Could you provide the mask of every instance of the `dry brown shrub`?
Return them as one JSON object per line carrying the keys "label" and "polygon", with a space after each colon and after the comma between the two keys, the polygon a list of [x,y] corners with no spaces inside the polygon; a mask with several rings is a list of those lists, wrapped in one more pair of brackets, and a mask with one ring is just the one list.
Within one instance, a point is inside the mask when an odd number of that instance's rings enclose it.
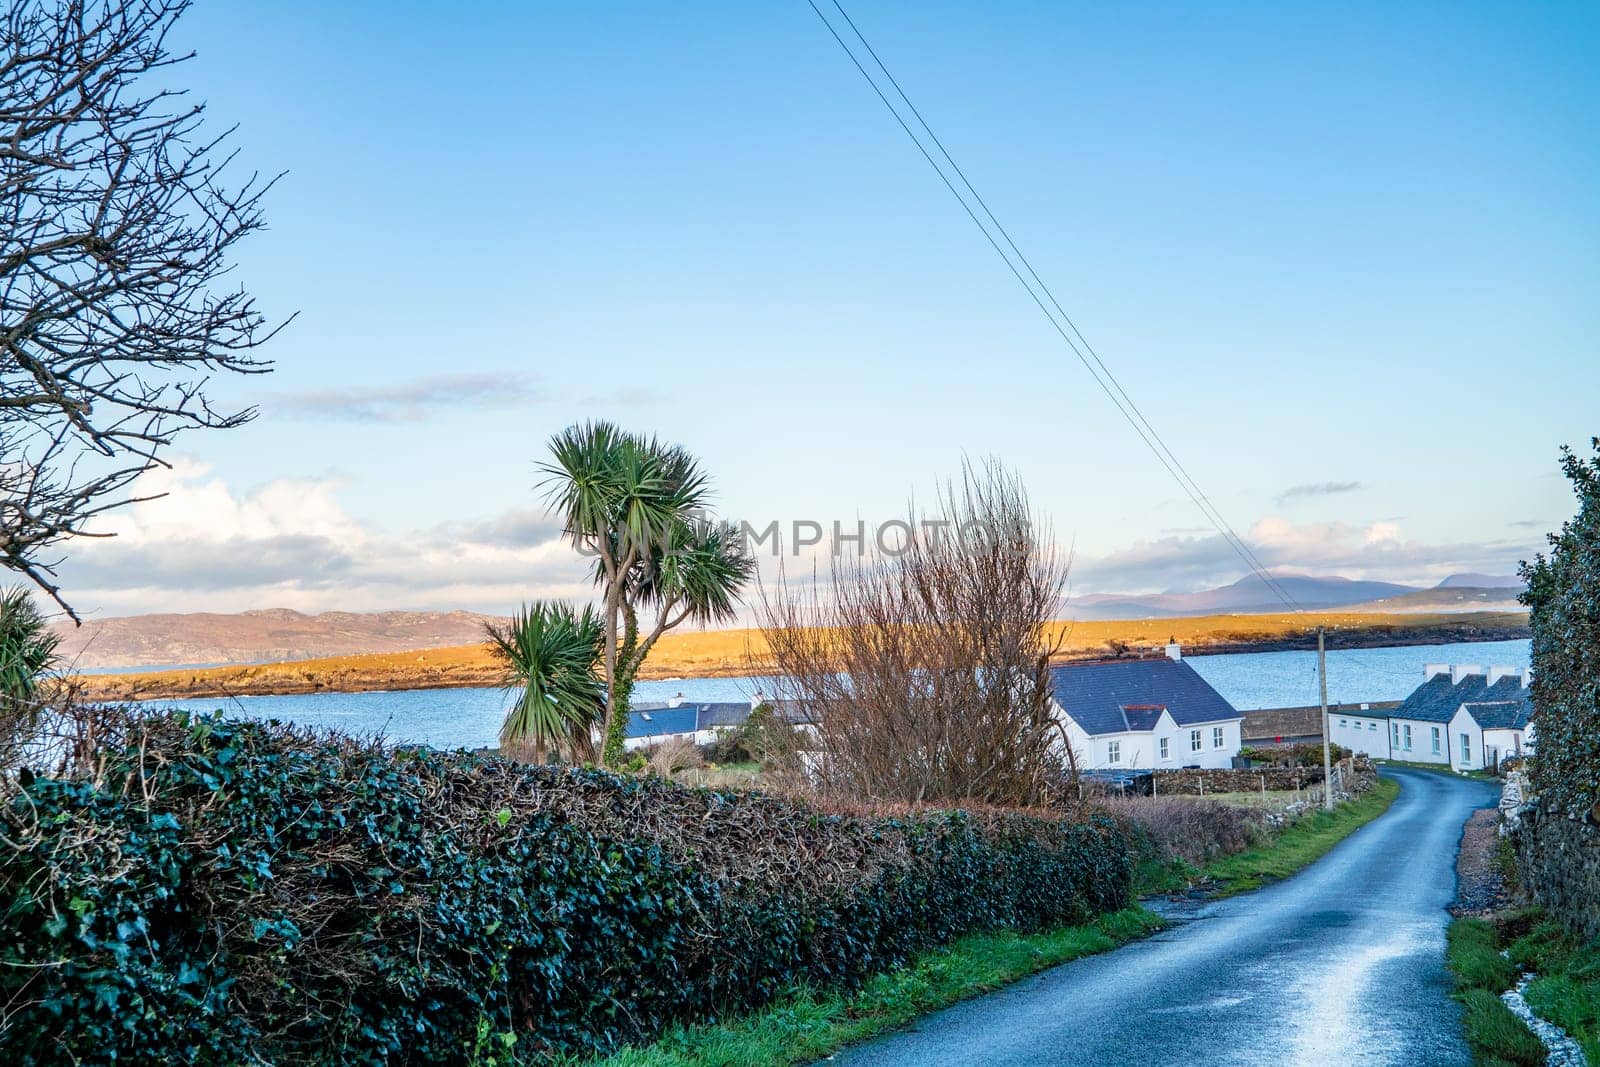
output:
{"label": "dry brown shrub", "polygon": [[672,737],[652,747],[648,752],[647,765],[652,773],[666,779],[674,779],[684,771],[702,768],[706,763],[699,748],[688,738]]}
{"label": "dry brown shrub", "polygon": [[816,732],[806,745],[804,772],[820,795],[952,804],[1044,804],[1058,779],[1063,734],[1052,713],[1050,659],[1060,645],[1051,635],[1066,579],[1066,565],[1016,477],[997,465],[965,466],[960,479],[943,487],[933,514],[910,512],[902,524],[907,536],[899,551],[858,559],[834,555],[830,581],[781,586],[759,604],[758,618],[773,657],[778,695],[810,710]]}
{"label": "dry brown shrub", "polygon": [[1266,836],[1266,824],[1262,813],[1190,796],[1108,796],[1096,800],[1097,806],[1108,813],[1135,838],[1144,842],[1160,856],[1180,858],[1197,867],[1218,857],[1242,851],[1260,842]]}

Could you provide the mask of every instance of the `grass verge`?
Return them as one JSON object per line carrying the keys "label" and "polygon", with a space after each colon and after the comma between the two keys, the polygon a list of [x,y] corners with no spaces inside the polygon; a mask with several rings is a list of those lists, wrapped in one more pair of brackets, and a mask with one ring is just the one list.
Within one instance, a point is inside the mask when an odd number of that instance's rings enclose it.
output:
{"label": "grass verge", "polygon": [[926,954],[908,966],[873,977],[854,993],[801,989],[753,1013],[720,1023],[674,1029],[649,1046],[626,1048],[604,1060],[582,1061],[596,1067],[760,1067],[811,1062],[850,1044],[900,1027],[919,1016],[981,993],[992,991],[1046,968],[1111,949],[1161,928],[1162,920],[1142,908],[1134,907],[1107,915],[1090,924],[1029,935],[1006,932],[972,935]]}
{"label": "grass verge", "polygon": [[1259,888],[1265,883],[1286,878],[1314,862],[1351,834],[1386,811],[1400,793],[1400,784],[1392,779],[1380,778],[1372,787],[1354,799],[1338,805],[1331,811],[1318,810],[1299,819],[1261,846],[1210,861],[1197,874],[1215,884],[1216,896],[1227,896]]}
{"label": "grass verge", "polygon": [[1600,1067],[1600,941],[1582,944],[1565,931],[1559,924],[1544,917],[1542,912],[1532,911],[1519,917],[1532,924],[1526,933],[1511,942],[1507,953],[1518,966],[1537,975],[1525,990],[1526,1000],[1537,1014],[1562,1028],[1578,1042],[1590,1064]]}
{"label": "grass verge", "polygon": [[1541,1017],[1561,1027],[1578,1042],[1590,1064],[1600,1067],[1600,943],[1582,944],[1536,908],[1502,914],[1496,923],[1480,919],[1458,919],[1450,926],[1447,962],[1457,982],[1457,996],[1464,1004],[1463,1024],[1477,1064],[1483,1067],[1500,1067],[1505,1064],[1543,1065],[1546,1051],[1542,1043],[1499,999],[1499,994],[1514,985],[1524,970],[1537,974],[1523,993],[1530,1007]]}
{"label": "grass verge", "polygon": [[1500,936],[1496,925],[1481,919],[1467,918],[1454,920],[1448,930],[1447,965],[1456,979],[1455,997],[1463,1004],[1462,1026],[1477,1067],[1539,1067],[1545,1063],[1547,1051],[1541,1040],[1500,1000],[1500,994],[1514,985],[1520,973],[1517,965],[1500,954]]}

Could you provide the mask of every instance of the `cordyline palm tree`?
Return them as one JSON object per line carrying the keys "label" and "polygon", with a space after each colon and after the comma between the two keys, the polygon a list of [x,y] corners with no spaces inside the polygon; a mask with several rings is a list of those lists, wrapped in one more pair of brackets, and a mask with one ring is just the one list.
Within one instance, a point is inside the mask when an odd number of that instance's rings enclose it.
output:
{"label": "cordyline palm tree", "polygon": [[[686,621],[726,622],[735,616],[740,591],[754,573],[754,562],[743,553],[743,542],[736,527],[699,518],[709,498],[709,485],[696,460],[683,448],[624,431],[605,421],[570,427],[551,440],[552,461],[541,465],[548,502],[563,519],[565,532],[579,551],[595,558],[595,581],[601,587],[602,667],[606,688],[606,729],[601,753],[605,764],[620,764],[631,691],[639,667],[662,634]],[[640,611],[652,612],[655,620],[643,633],[639,623]]]}
{"label": "cordyline palm tree", "polygon": [[513,750],[530,748],[541,763],[551,751],[575,760],[593,760],[596,728],[603,721],[605,687],[597,671],[602,640],[600,620],[592,607],[585,607],[581,614],[565,603],[538,602],[525,607],[504,626],[490,624],[486,628],[494,654],[504,664],[516,696],[500,732],[501,747]]}
{"label": "cordyline palm tree", "polygon": [[11,732],[21,729],[37,715],[45,676],[55,665],[59,637],[51,631],[28,590],[15,587],[0,593],[0,732]]}

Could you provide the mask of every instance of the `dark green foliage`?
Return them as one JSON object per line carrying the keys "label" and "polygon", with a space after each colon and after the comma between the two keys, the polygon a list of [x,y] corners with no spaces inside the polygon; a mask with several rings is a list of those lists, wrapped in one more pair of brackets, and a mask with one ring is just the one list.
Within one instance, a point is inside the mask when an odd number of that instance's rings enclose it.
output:
{"label": "dark green foliage", "polygon": [[1472,988],[1458,994],[1463,1006],[1463,1027],[1474,1054],[1474,1063],[1482,1067],[1501,1067],[1506,1064],[1521,1067],[1543,1067],[1549,1052],[1539,1038],[1495,994],[1481,988]]}
{"label": "dark green foliage", "polygon": [[1531,781],[1542,799],[1567,812],[1583,812],[1600,802],[1600,437],[1593,440],[1595,458],[1586,461],[1564,448],[1562,465],[1579,499],[1579,512],[1550,538],[1551,553],[1523,566],[1522,574],[1529,586],[1522,599],[1531,611],[1533,680],[1537,741],[1529,767]]}
{"label": "dark green foliage", "polygon": [[926,948],[983,928],[1028,931],[1084,921],[1128,903],[1130,872],[1125,840],[1107,821],[1063,822],[1011,813],[828,814],[760,794],[720,793],[594,771],[521,764],[493,757],[373,747],[269,724],[172,715],[116,719],[106,727],[95,781],[22,777],[8,784],[0,825],[0,1004],[8,1005],[0,1041],[19,1062],[492,1063],[649,1038],[671,1023],[697,1021],[760,1003],[798,983],[851,985]]}
{"label": "dark green foliage", "polygon": [[795,728],[778,716],[770,704],[762,703],[751,711],[750,715],[736,726],[721,732],[714,741],[703,747],[703,755],[711,762],[720,764],[753,762],[764,768],[783,767],[790,763],[798,745]]}
{"label": "dark green foliage", "polygon": [[516,694],[500,732],[501,747],[513,751],[529,748],[540,760],[552,750],[576,758],[593,757],[592,730],[602,721],[605,705],[605,686],[598,669],[604,641],[601,619],[591,606],[585,606],[581,613],[566,603],[541,601],[525,607],[505,624],[487,624],[486,631],[493,654],[506,669],[508,685]]}
{"label": "dark green foliage", "polygon": [[[1248,746],[1240,749],[1240,756],[1254,763],[1268,766],[1321,768],[1323,764],[1323,745],[1319,742],[1268,746]],[[1337,762],[1347,758],[1352,754],[1349,749],[1337,744],[1330,744],[1329,749],[1330,761]]]}
{"label": "dark green foliage", "polygon": [[1447,957],[1449,967],[1455,975],[1458,988],[1479,988],[1496,995],[1512,987],[1520,975],[1517,965],[1500,954],[1497,930],[1491,923],[1478,919],[1459,919],[1449,927]]}

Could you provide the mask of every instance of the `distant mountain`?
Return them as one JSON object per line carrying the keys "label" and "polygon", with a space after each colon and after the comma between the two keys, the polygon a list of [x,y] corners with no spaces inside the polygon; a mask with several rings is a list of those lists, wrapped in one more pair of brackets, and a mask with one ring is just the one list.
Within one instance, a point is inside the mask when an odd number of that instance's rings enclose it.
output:
{"label": "distant mountain", "polygon": [[79,669],[244,664],[371,653],[407,651],[472,644],[483,640],[484,625],[495,618],[468,612],[417,612],[395,611],[371,613],[329,612],[311,616],[285,608],[230,614],[158,614],[90,620],[78,629],[66,624],[56,627],[62,638],[61,655]]}
{"label": "distant mountain", "polygon": [[1503,610],[1527,610],[1517,599],[1523,586],[1500,586],[1487,588],[1441,585],[1431,589],[1419,590],[1358,605],[1361,610],[1384,612]]}
{"label": "distant mountain", "polygon": [[[1083,620],[1110,620],[1217,614],[1256,614],[1287,610],[1264,580],[1251,576],[1221,588],[1193,592],[1137,595],[1117,594],[1094,594],[1074,598],[1069,602],[1066,615]],[[1384,582],[1356,580],[1335,576],[1284,576],[1274,576],[1274,582],[1302,607],[1323,609],[1349,606],[1417,592],[1416,587]]]}
{"label": "distant mountain", "polygon": [[1476,573],[1453,574],[1441,581],[1436,588],[1450,588],[1459,587],[1477,589],[1492,589],[1511,588],[1519,591],[1525,587],[1524,581],[1518,576],[1494,576]]}

